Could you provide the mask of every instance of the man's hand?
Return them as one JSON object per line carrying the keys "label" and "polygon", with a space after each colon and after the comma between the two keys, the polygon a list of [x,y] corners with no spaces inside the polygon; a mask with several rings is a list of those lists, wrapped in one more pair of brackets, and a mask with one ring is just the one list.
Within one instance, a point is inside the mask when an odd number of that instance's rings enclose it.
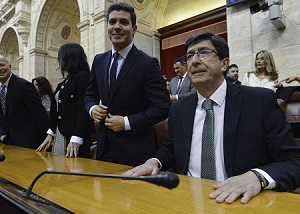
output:
{"label": "man's hand", "polygon": [[53,136],[52,136],[48,134],[44,141],[43,142],[36,150],[37,151],[47,151],[47,150],[52,144],[54,140]]}
{"label": "man's hand", "polygon": [[177,101],[176,95],[170,95],[170,100],[173,101]]}
{"label": "man's hand", "polygon": [[149,175],[153,175],[158,174],[159,170],[159,166],[158,168],[159,163],[154,159],[148,159],[145,163],[134,168],[122,174],[122,175],[129,176],[134,176]]}
{"label": "man's hand", "polygon": [[254,173],[254,172],[249,171],[241,175],[228,178],[227,180],[219,184],[215,185],[212,187],[216,190],[208,195],[212,199],[216,199],[217,202],[224,202],[224,201],[229,204],[233,203],[233,202],[241,196],[242,196],[241,203],[245,204],[246,203],[253,197],[259,194],[261,189],[261,186],[259,181],[257,177]]}
{"label": "man's hand", "polygon": [[73,142],[69,142],[68,146],[67,147],[66,157],[78,157],[78,153],[80,146],[80,144]]}
{"label": "man's hand", "polygon": [[108,107],[104,105],[100,104],[99,106],[95,106],[92,111],[91,113],[92,115],[92,119],[93,117],[94,121],[99,122],[101,122],[107,117],[108,111],[107,112]]}
{"label": "man's hand", "polygon": [[119,132],[125,130],[125,125],[123,116],[115,115],[108,114],[108,116],[105,120],[105,126],[107,126],[107,127],[115,132]]}

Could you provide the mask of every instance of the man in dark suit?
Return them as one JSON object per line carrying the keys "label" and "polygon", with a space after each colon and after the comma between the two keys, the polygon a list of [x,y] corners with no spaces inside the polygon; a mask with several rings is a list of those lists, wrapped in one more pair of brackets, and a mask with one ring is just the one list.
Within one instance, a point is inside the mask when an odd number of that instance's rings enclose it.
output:
{"label": "man in dark suit", "polygon": [[[229,49],[225,40],[211,33],[201,32],[189,38],[185,45],[188,68],[188,76],[197,89],[197,94],[193,94],[181,101],[176,102],[171,106],[166,141],[153,157],[141,165],[125,173],[127,175],[134,175],[157,174],[160,168],[164,170],[176,163],[176,169],[178,173],[196,177],[200,177],[208,171],[201,165],[210,165],[215,174],[215,179],[222,182],[213,186],[214,190],[209,196],[219,202],[231,203],[241,196],[241,202],[246,203],[254,196],[264,189],[273,189],[279,191],[292,191],[300,186],[300,144],[296,142],[292,134],[290,126],[285,119],[283,113],[278,105],[274,92],[268,89],[239,86],[230,83],[223,78],[229,62]],[[214,122],[208,125],[214,125],[212,138],[203,138],[212,130],[207,128],[207,119],[211,122],[212,117]],[[209,110],[204,109],[208,100],[212,101],[213,105]],[[202,157],[208,157],[210,154],[211,161],[205,161]],[[212,140],[211,149],[209,150],[208,145]],[[209,155],[207,150],[211,151]]]}
{"label": "man in dark suit", "polygon": [[233,64],[229,65],[226,71],[226,76],[228,80],[234,84],[238,84],[241,85],[241,83],[238,79],[239,75],[239,69],[237,65],[236,64]]}
{"label": "man in dark suit", "polygon": [[48,127],[48,117],[35,88],[31,83],[11,73],[11,66],[8,58],[0,55],[0,86],[5,88],[5,106],[1,105],[0,118],[2,125],[3,123],[1,139],[5,144],[9,144],[36,149],[46,136],[46,134]]}
{"label": "man in dark suit", "polygon": [[181,99],[191,94],[192,93],[196,93],[196,89],[187,76],[186,70],[186,66],[185,57],[179,57],[173,61],[173,65],[175,72],[177,76],[173,77],[170,82],[170,89],[169,87],[170,99],[172,101],[176,101]]}
{"label": "man in dark suit", "polygon": [[99,137],[97,143],[97,152],[96,159],[105,161],[131,165],[137,165],[142,163],[152,156],[157,148],[157,144],[153,125],[167,118],[170,103],[169,96],[160,68],[158,60],[137,49],[132,42],[135,33],[137,29],[136,22],[136,16],[133,7],[125,3],[120,2],[111,5],[108,10],[108,34],[113,46],[111,51],[96,55],[92,66],[90,83],[86,93],[85,104],[86,109],[95,121],[100,122],[99,126]]}

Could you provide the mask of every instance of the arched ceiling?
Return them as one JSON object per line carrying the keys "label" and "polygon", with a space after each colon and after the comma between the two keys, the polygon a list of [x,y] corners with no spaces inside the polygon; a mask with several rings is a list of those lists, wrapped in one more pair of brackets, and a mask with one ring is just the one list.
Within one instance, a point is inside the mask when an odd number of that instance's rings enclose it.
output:
{"label": "arched ceiling", "polygon": [[162,28],[182,21],[187,19],[198,15],[212,10],[226,5],[226,0],[173,0],[169,0],[167,4],[165,4],[165,8],[163,13],[162,18],[158,24],[157,29]]}

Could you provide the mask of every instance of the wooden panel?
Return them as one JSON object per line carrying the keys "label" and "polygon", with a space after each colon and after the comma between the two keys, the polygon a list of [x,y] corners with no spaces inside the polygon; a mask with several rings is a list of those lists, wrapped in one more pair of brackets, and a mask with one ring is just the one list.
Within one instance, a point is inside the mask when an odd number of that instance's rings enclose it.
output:
{"label": "wooden panel", "polygon": [[182,33],[162,40],[162,50],[164,50],[185,44],[186,40],[191,36],[196,33],[201,31],[205,32],[209,32],[219,35],[223,34],[227,32],[227,27],[226,25],[227,21],[226,20],[216,23],[203,27],[188,31],[189,32]]}

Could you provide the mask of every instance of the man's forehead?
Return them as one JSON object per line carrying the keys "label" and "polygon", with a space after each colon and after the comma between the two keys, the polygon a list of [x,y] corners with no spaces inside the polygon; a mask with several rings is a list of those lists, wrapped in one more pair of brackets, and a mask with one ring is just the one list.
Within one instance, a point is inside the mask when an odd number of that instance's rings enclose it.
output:
{"label": "man's forehead", "polygon": [[213,47],[212,43],[208,40],[201,40],[197,41],[193,43],[189,46],[188,47],[187,52],[189,52],[191,50],[196,50],[206,48],[211,48]]}

